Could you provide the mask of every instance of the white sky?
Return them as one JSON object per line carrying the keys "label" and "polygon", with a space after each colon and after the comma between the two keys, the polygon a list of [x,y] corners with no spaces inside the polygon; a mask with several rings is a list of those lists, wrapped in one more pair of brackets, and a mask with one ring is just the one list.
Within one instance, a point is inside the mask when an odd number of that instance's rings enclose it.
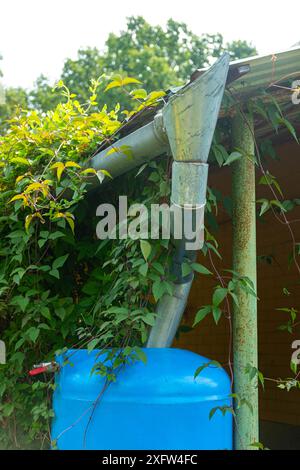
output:
{"label": "white sky", "polygon": [[117,32],[125,28],[127,16],[142,15],[149,23],[164,25],[169,17],[184,22],[197,34],[221,32],[226,40],[245,39],[252,42],[261,54],[277,52],[288,48],[300,40],[299,15],[299,0],[291,0],[284,2],[269,0],[180,0],[98,0],[0,0],[0,53],[3,57],[0,66],[4,74],[2,81],[5,85],[30,87],[41,72],[53,81],[58,78],[65,58],[75,58],[78,48],[89,46],[102,49],[109,32]]}

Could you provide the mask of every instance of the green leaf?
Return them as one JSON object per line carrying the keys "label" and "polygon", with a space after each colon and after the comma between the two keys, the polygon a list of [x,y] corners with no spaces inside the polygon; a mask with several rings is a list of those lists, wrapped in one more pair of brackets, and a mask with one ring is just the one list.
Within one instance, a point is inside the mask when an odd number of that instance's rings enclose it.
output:
{"label": "green leaf", "polygon": [[208,367],[214,366],[218,368],[220,368],[222,367],[220,363],[217,361],[211,361],[209,362],[204,364],[197,368],[195,372],[194,377],[195,378],[205,369]]}
{"label": "green leaf", "polygon": [[233,292],[229,292],[229,293],[233,300],[236,305],[239,306],[239,301],[237,295]]}
{"label": "green leaf", "polygon": [[137,347],[135,348],[134,349],[134,350],[136,354],[140,361],[141,360],[145,365],[147,362],[147,357],[145,353],[141,348]]}
{"label": "green leaf", "polygon": [[67,313],[66,309],[63,307],[56,307],[55,312],[57,316],[62,320],[60,321],[64,321],[65,317],[66,317]]}
{"label": "green leaf", "polygon": [[22,165],[30,166],[31,164],[31,162],[25,158],[21,157],[15,157],[10,160],[13,163],[18,163]]}
{"label": "green leaf", "polygon": [[138,171],[135,176],[136,177],[138,177],[148,165],[148,163],[143,164],[145,165],[140,166],[139,170]]}
{"label": "green leaf", "polygon": [[282,117],[279,121],[281,123],[286,126],[286,127],[289,131],[296,141],[298,144],[299,142],[299,141],[295,130],[292,124],[286,119]]}
{"label": "green leaf", "polygon": [[260,449],[258,450],[263,450],[265,449],[264,445],[260,442],[254,442],[249,445],[252,447],[254,447]]}
{"label": "green leaf", "polygon": [[150,243],[145,240],[140,240],[140,246],[144,259],[147,261],[151,253],[152,248],[151,247]]}
{"label": "green leaf", "polygon": [[13,413],[14,409],[15,408],[13,403],[6,403],[3,405],[2,412],[2,413],[4,417],[8,417]]}
{"label": "green leaf", "polygon": [[258,379],[261,384],[263,389],[264,389],[264,374],[263,376],[262,372],[258,371]]}
{"label": "green leaf", "polygon": [[259,181],[259,184],[271,186],[274,185],[275,187],[282,197],[283,197],[283,194],[279,184],[277,180],[273,175],[268,172],[266,172],[266,174],[261,177]]}
{"label": "green leaf", "polygon": [[210,305],[203,307],[199,310],[198,311],[195,316],[195,321],[194,319],[193,327],[203,320],[211,311],[212,309]]}
{"label": "green leaf", "polygon": [[130,93],[133,97],[135,99],[140,99],[144,100],[147,96],[147,91],[144,89],[134,89],[136,90],[132,90]]}
{"label": "green leaf", "polygon": [[276,200],[271,200],[270,203],[272,206],[275,206],[279,208],[282,212],[286,212],[286,210],[284,206],[280,201]]}
{"label": "green leaf", "polygon": [[19,285],[22,279],[26,272],[26,270],[22,268],[18,268],[11,273],[13,276],[13,281],[17,284]]}
{"label": "green leaf", "polygon": [[172,296],[174,291],[174,284],[172,282],[164,281],[166,280],[162,281],[163,287],[164,285],[165,291],[166,293]]}
{"label": "green leaf", "polygon": [[142,276],[146,277],[147,276],[148,268],[148,264],[147,262],[143,264],[139,267],[139,272]]}
{"label": "green leaf", "polygon": [[23,337],[19,339],[15,345],[15,351],[16,351],[24,344],[25,340],[25,338]]}
{"label": "green leaf", "polygon": [[156,302],[162,297],[165,292],[165,287],[161,281],[155,281],[153,284],[152,288],[152,292]]}
{"label": "green leaf", "polygon": [[211,275],[212,273],[212,272],[208,270],[205,266],[199,263],[192,263],[191,266],[193,270],[199,273],[206,275]]}
{"label": "green leaf", "polygon": [[98,293],[99,291],[99,282],[91,280],[90,280],[83,286],[82,291],[84,293],[90,296],[92,296]]}
{"label": "green leaf", "polygon": [[124,314],[128,315],[129,313],[129,309],[125,307],[121,307],[113,306],[106,311],[110,313],[120,314]]}
{"label": "green leaf", "polygon": [[246,372],[249,376],[250,381],[252,381],[255,376],[256,378],[258,371],[258,369],[250,364],[248,364],[245,369],[245,374]]}
{"label": "green leaf", "polygon": [[[55,259],[52,265],[52,269],[55,270],[63,266],[69,255],[70,254],[65,254],[67,255],[64,255]],[[50,273],[51,275],[51,272]]]}
{"label": "green leaf", "polygon": [[[18,365],[20,368],[24,362],[25,356],[26,355],[22,352],[19,351],[12,355],[10,360]],[[23,385],[25,385],[24,383]]]}
{"label": "green leaf", "polygon": [[143,316],[143,322],[150,326],[154,326],[155,322],[155,318],[154,314],[150,313],[146,314],[148,315]]}
{"label": "green leaf", "polygon": [[292,361],[290,363],[290,367],[291,371],[295,374],[297,374],[297,368],[298,366],[296,362]]}
{"label": "green leaf", "polygon": [[50,270],[49,274],[54,277],[58,279],[60,279],[60,275],[58,270],[57,269],[53,269],[51,270]]}
{"label": "green leaf", "polygon": [[62,237],[65,237],[65,234],[64,233],[59,231],[56,231],[54,232],[49,235],[49,239],[51,240],[55,240]]}
{"label": "green leaf", "polygon": [[107,91],[111,89],[116,87],[120,87],[121,85],[121,81],[119,80],[113,80],[112,82],[107,85],[104,91],[106,92]]}
{"label": "green leaf", "polygon": [[196,370],[194,374],[194,379],[197,378],[197,377],[204,369],[208,367],[208,364],[204,364],[200,366],[196,369]]}
{"label": "green leaf", "polygon": [[88,351],[92,351],[97,345],[100,341],[100,339],[98,338],[96,338],[92,340],[88,343],[87,347]]}
{"label": "green leaf", "polygon": [[220,167],[223,165],[223,164],[228,158],[229,157],[227,152],[224,146],[220,144],[215,144],[214,146],[213,144],[212,150],[215,158]]}
{"label": "green leaf", "polygon": [[66,217],[67,222],[69,225],[73,234],[74,234],[75,226],[74,220],[70,217]]}
{"label": "green leaf", "polygon": [[163,276],[165,275],[165,270],[162,264],[156,261],[155,260],[152,264],[152,267],[156,269],[157,272]]}
{"label": "green leaf", "polygon": [[226,163],[225,161],[224,166],[229,165],[234,162],[241,158],[242,156],[243,155],[239,152],[235,151],[231,153],[226,160]]}
{"label": "green leaf", "polygon": [[141,81],[135,78],[130,77],[126,77],[122,79],[122,86],[124,86],[130,84],[141,84]]}
{"label": "green leaf", "polygon": [[112,178],[112,177],[109,172],[103,169],[101,169],[96,172],[96,176],[97,176],[101,184],[104,181],[105,177],[106,176],[110,178]]}
{"label": "green leaf", "polygon": [[218,324],[220,318],[222,314],[222,312],[220,308],[218,307],[213,307],[212,311],[214,319],[216,324]]}
{"label": "green leaf", "polygon": [[35,343],[39,335],[40,330],[39,329],[35,327],[30,327],[26,332],[26,334],[33,343]]}
{"label": "green leaf", "polygon": [[218,305],[222,303],[223,299],[224,300],[228,293],[228,291],[226,288],[218,287],[217,287],[214,292],[213,297],[213,306],[217,307]]}
{"label": "green leaf", "polygon": [[49,236],[50,232],[48,231],[41,231],[40,233],[40,237],[43,238],[47,239]]}
{"label": "green leaf", "polygon": [[150,93],[149,94],[146,99],[145,105],[147,105],[147,106],[158,100],[167,94],[163,91],[154,91]]}
{"label": "green leaf", "polygon": [[209,413],[209,419],[210,421],[218,409],[218,407],[215,407],[211,409]]}
{"label": "green leaf", "polygon": [[47,243],[47,239],[40,239],[39,238],[38,243],[39,248],[41,248]]}
{"label": "green leaf", "polygon": [[184,277],[188,275],[192,272],[192,268],[189,263],[183,262],[181,268],[183,278]]}
{"label": "green leaf", "polygon": [[13,297],[11,303],[14,305],[18,305],[23,313],[26,309],[29,303],[29,298],[20,295],[18,296]]}
{"label": "green leaf", "polygon": [[42,306],[40,310],[41,312],[41,313],[46,319],[51,320],[51,316],[49,308],[45,306],[43,306],[43,308]]}
{"label": "green leaf", "polygon": [[260,210],[259,216],[261,216],[268,211],[271,206],[269,201],[267,200],[259,200],[256,202],[261,202],[262,204]]}
{"label": "green leaf", "polygon": [[123,78],[123,79],[120,77],[118,77],[106,86],[105,91],[107,91],[113,88],[118,87],[124,86],[130,84],[139,84],[142,83],[138,80],[134,78],[128,77]]}

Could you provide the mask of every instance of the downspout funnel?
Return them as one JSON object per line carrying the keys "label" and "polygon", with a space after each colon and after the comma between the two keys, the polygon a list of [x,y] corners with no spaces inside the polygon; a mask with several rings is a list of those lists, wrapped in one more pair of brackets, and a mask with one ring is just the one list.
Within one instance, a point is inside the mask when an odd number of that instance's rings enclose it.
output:
{"label": "downspout funnel", "polygon": [[224,92],[229,66],[229,53],[224,53],[220,59],[207,71],[192,83],[185,87],[179,90],[179,92],[171,98],[163,110],[163,118],[173,157],[175,161],[189,162],[190,161],[206,162],[207,161],[213,137]]}
{"label": "downspout funnel", "polygon": [[[174,161],[172,167],[172,184],[171,201],[176,208],[173,225],[173,233],[176,233],[176,217],[195,219],[197,213],[201,215],[203,220],[206,197],[208,166],[207,161],[213,137],[224,92],[229,66],[229,53],[224,53],[220,59],[206,72],[193,82],[179,91],[175,96],[171,98],[163,110],[164,127],[166,131]],[[174,240],[176,247],[176,251],[173,262],[173,270],[176,276],[176,280],[173,295],[165,294],[159,302],[156,309],[157,316],[156,321],[150,332],[147,347],[170,347],[172,343],[186,306],[188,296],[194,276],[183,277],[181,271],[182,262],[187,258],[196,259],[196,250],[189,248],[191,241],[182,236],[180,240]],[[197,250],[202,249],[203,243],[202,239],[197,245]],[[199,226],[197,221],[197,231]]]}

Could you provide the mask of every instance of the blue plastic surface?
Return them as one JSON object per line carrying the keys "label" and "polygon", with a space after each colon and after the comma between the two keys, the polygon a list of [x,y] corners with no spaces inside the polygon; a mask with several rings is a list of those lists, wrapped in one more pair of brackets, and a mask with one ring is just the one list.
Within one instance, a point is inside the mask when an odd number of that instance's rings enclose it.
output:
{"label": "blue plastic surface", "polygon": [[[63,450],[72,449],[136,450],[141,449],[151,450],[218,449],[232,449],[232,415],[228,412],[223,416],[219,409],[209,421],[209,413],[212,408],[219,406],[230,405],[230,385],[228,376],[223,369],[211,365],[203,370],[198,377],[194,379],[195,370],[210,360],[192,352],[171,348],[162,349],[144,349],[147,356],[147,364],[139,361],[122,369],[115,383],[111,383],[96,406],[93,406],[103,387],[104,379],[99,376],[91,373],[98,351],[77,350],[70,360],[74,365],[64,365],[56,378],[57,387],[54,393],[53,404],[55,415],[52,427],[52,440],[56,440],[56,447]],[[58,361],[62,364],[63,358],[59,357]],[[70,349],[66,355],[75,351]]]}

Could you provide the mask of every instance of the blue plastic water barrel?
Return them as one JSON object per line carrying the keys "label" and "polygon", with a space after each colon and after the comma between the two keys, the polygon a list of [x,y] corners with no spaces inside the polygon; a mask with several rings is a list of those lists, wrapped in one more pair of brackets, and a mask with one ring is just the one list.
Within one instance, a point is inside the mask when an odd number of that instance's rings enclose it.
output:
{"label": "blue plastic water barrel", "polygon": [[[144,349],[147,356],[147,364],[139,361],[122,369],[117,377],[117,381],[109,385],[96,407],[94,405],[104,385],[104,379],[90,372],[100,351],[69,350],[67,354],[72,353],[71,361],[73,365],[68,364],[62,367],[56,378],[57,387],[54,393],[53,404],[55,415],[52,427],[52,440],[56,442],[56,447],[63,450],[72,449],[76,450],[85,449],[135,450],[142,449],[150,450],[221,449],[232,449],[232,415],[228,412],[223,416],[219,410],[209,419],[211,409],[217,407],[230,406],[230,385],[228,376],[223,369],[210,365],[204,369],[198,377],[194,379],[196,369],[210,360],[189,351],[170,348],[163,349]],[[63,363],[63,358],[59,357],[58,362]]]}

